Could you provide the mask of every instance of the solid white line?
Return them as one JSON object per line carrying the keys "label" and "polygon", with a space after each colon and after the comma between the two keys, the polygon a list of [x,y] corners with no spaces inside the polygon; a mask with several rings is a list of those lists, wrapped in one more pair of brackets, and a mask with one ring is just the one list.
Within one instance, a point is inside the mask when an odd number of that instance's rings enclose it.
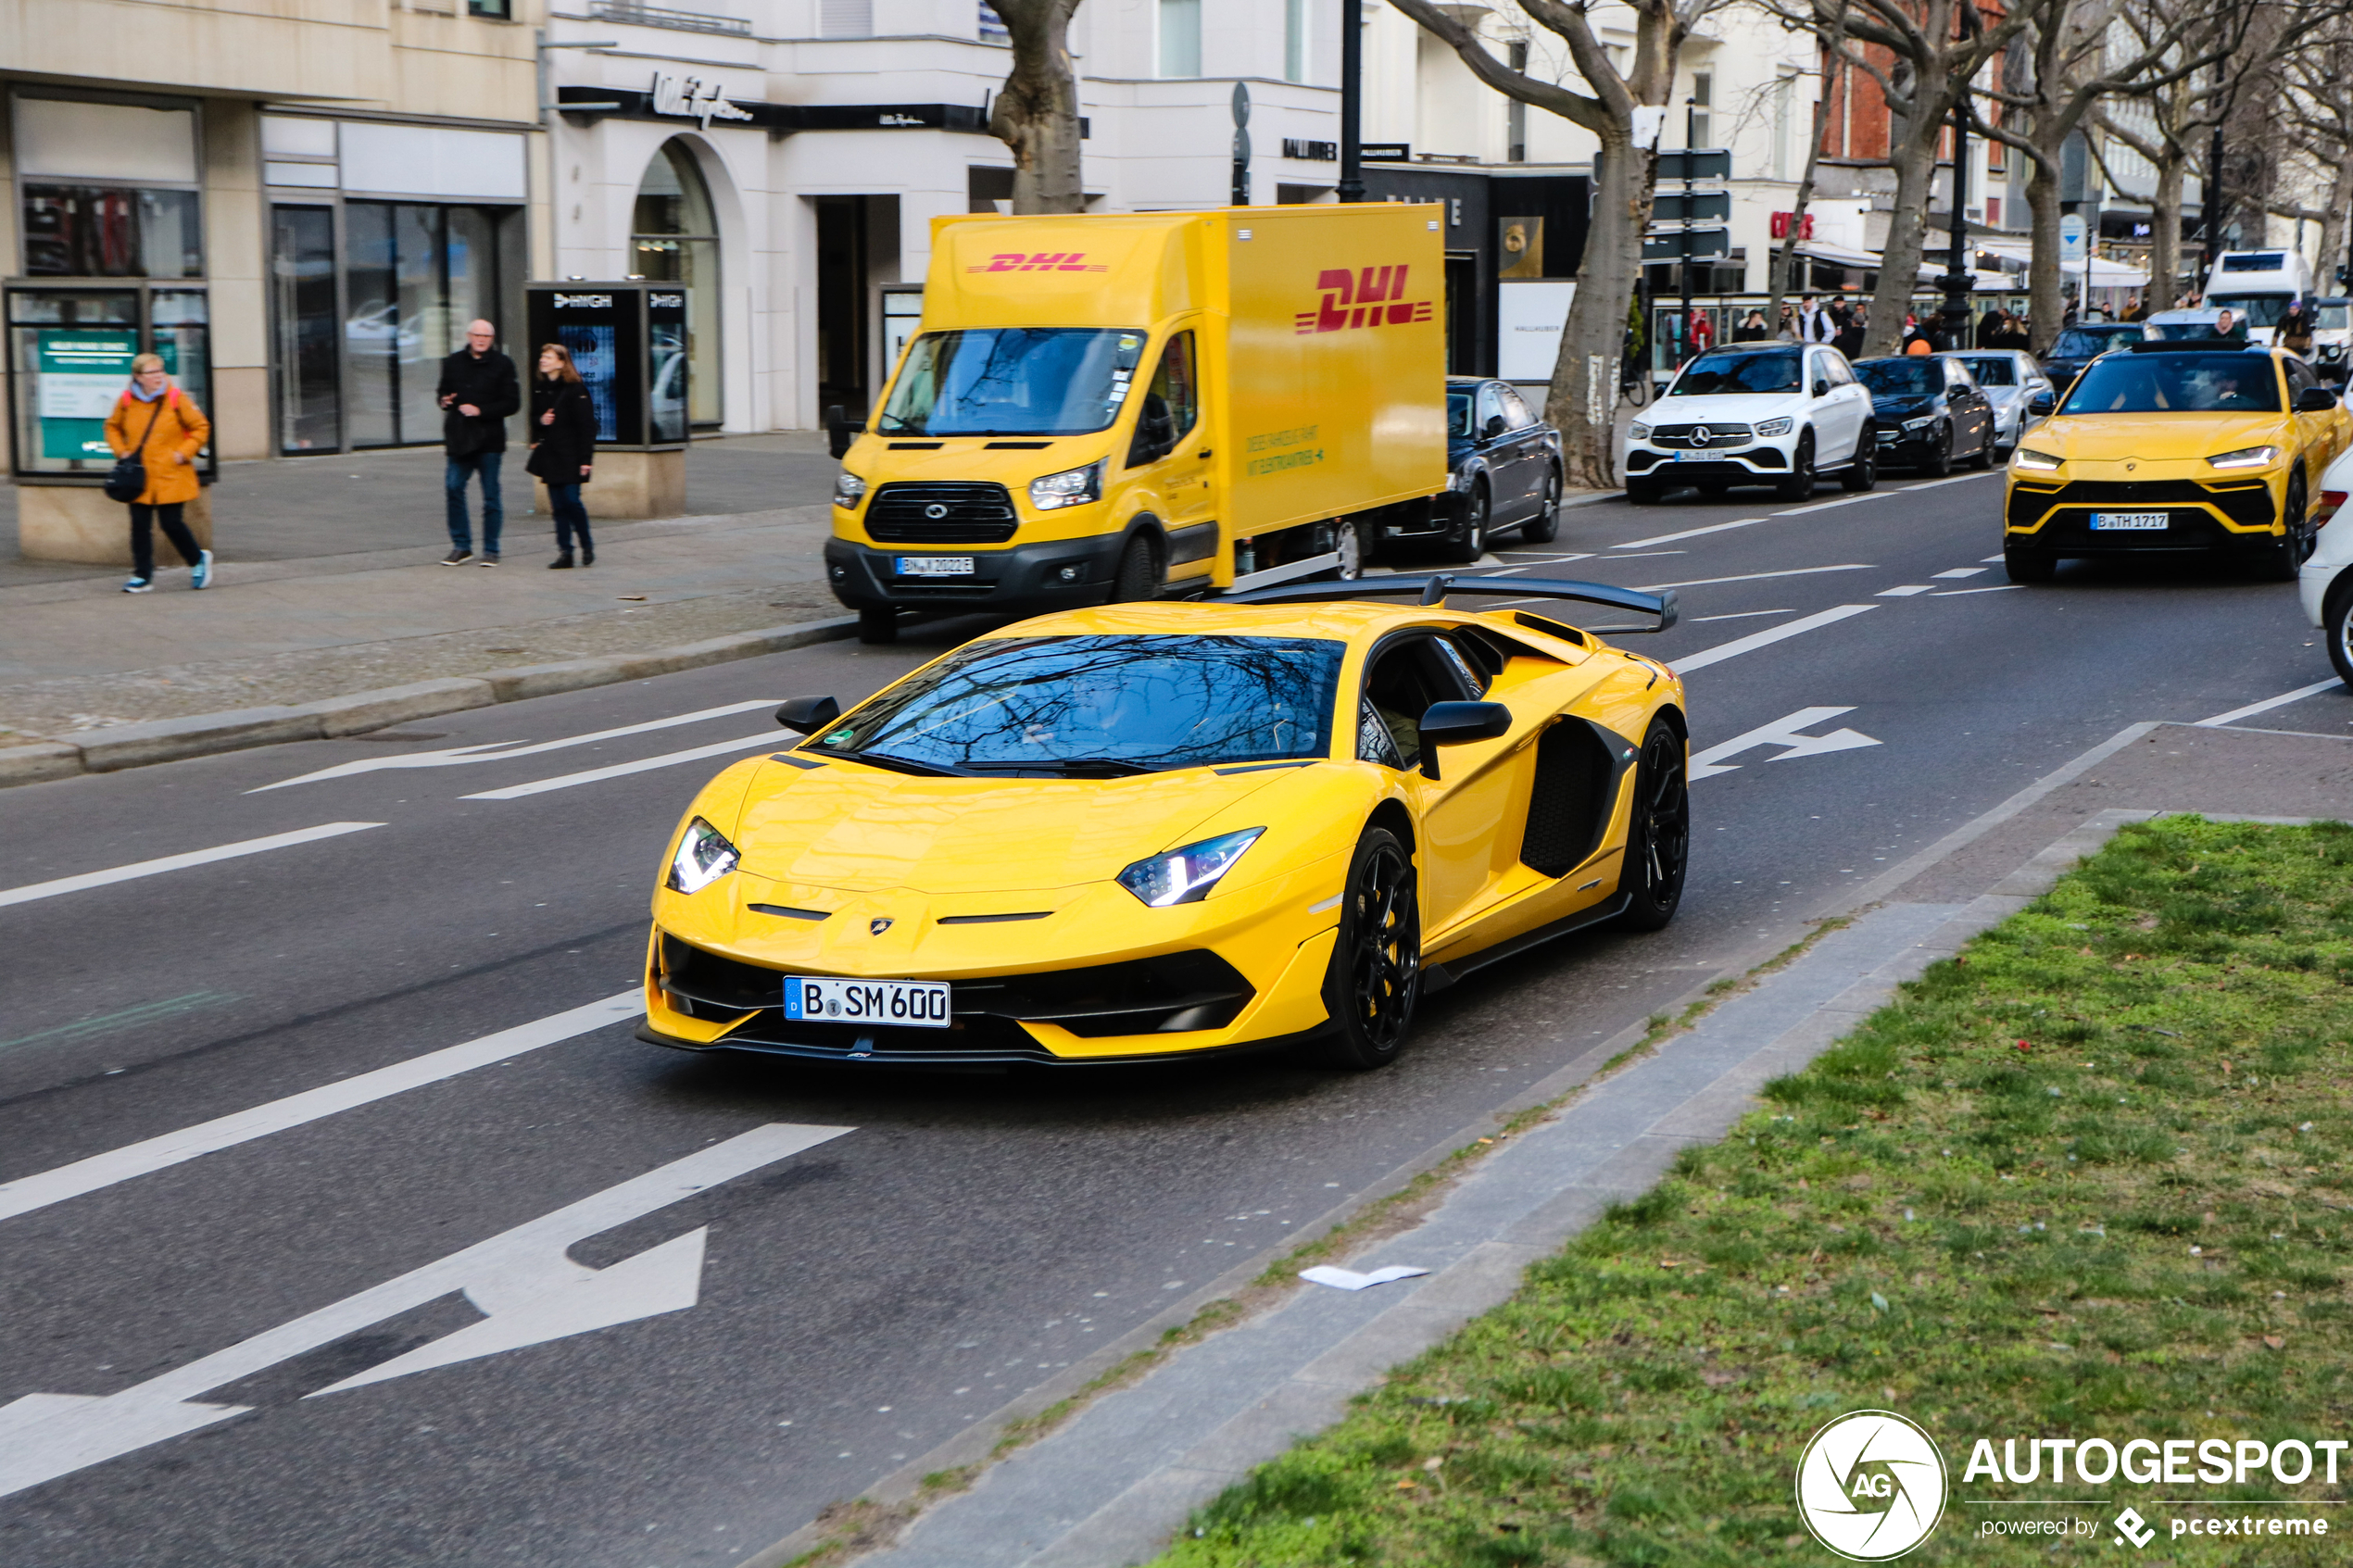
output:
{"label": "solid white line", "polygon": [[1968,595],[2013,590],[2022,585],[2015,583],[2002,583],[1964,589],[1943,590],[1933,593],[1929,596],[1962,596]]}
{"label": "solid white line", "polygon": [[1903,584],[1881,590],[1874,596],[1900,597],[1908,596],[1930,592],[1932,584]]}
{"label": "solid white line", "polygon": [[635,1016],[644,1004],[639,989],[632,990],[473,1040],[0,1185],[0,1220],[8,1219],[125,1181],[574,1037]]}
{"label": "solid white line", "polygon": [[1593,552],[1576,552],[1559,553],[1545,551],[1510,550],[1500,550],[1491,553],[1500,558],[1534,557],[1540,563],[1545,561],[1561,562],[1590,558]]}
{"label": "solid white line", "polygon": [[706,759],[760,746],[784,747],[798,738],[794,732],[772,728],[760,734],[637,760],[460,797],[472,800],[509,800]]}
{"label": "solid white line", "polygon": [[1982,558],[1983,564],[2002,564],[2008,558],[2003,553]]}
{"label": "solid white line", "polygon": [[233,843],[0,891],[0,907],[17,904],[315,841],[385,825],[380,822],[346,822],[327,823],[302,830]]}
{"label": "solid white line", "polygon": [[1915,492],[1971,480],[1994,477],[2002,470],[1994,470],[1984,472],[1968,473],[1900,487],[1893,493],[1898,494]]}
{"label": "solid white line", "polygon": [[2343,685],[2343,681],[2332,678],[2197,721],[2197,727],[2218,727],[2284,706]]}
{"label": "solid white line", "polygon": [[1639,540],[1625,542],[1613,547],[1618,550],[1637,549],[1648,546],[1668,543],[1747,526],[1768,520],[1760,517],[1738,520]]}
{"label": "solid white line", "polygon": [[1898,493],[1892,490],[1842,495],[1831,499],[1778,512],[1772,515],[1779,517],[1795,516],[1855,503],[1881,498]]}
{"label": "solid white line", "polygon": [[1968,567],[1945,570],[1933,574],[1936,579],[1964,579],[1982,574],[1988,569],[1984,564]]}
{"label": "solid white line", "polygon": [[1771,615],[1793,614],[1793,609],[1783,608],[1687,618],[1685,623],[1693,624],[1736,619],[1755,618]]}
{"label": "solid white line", "polygon": [[1678,674],[1703,668],[1881,607],[1873,605],[1846,605],[1834,608],[1668,662]]}
{"label": "solid white line", "polygon": [[1650,592],[1671,588],[1716,584],[1828,572],[1877,569],[1867,564],[1841,564],[1801,569],[1788,569],[1710,579],[1695,580],[1642,586],[1638,591]]}
{"label": "solid white line", "polygon": [[711,720],[763,708],[774,708],[779,698],[749,700],[546,742],[521,744],[496,742],[447,749],[358,759],[245,792],[258,793],[296,784],[391,769],[430,768],[503,760]]}

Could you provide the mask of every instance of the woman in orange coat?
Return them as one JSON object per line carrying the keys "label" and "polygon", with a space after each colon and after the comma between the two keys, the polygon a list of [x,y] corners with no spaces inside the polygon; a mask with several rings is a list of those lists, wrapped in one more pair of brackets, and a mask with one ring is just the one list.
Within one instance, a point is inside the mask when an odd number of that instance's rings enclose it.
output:
{"label": "woman in orange coat", "polygon": [[132,361],[133,381],[105,424],[107,439],[119,458],[137,453],[145,467],[147,485],[130,508],[134,572],[123,585],[124,593],[151,592],[154,574],[151,527],[157,522],[192,571],[192,587],[202,590],[212,582],[212,552],[200,549],[184,523],[184,506],[200,492],[195,458],[209,439],[210,424],[200,408],[170,383],[161,358],[143,353]]}

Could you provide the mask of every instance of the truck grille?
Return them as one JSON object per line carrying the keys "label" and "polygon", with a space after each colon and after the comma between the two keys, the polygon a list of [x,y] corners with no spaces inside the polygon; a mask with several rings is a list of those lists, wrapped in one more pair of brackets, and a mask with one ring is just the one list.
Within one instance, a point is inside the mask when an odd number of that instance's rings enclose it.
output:
{"label": "truck grille", "polygon": [[868,534],[877,542],[895,544],[991,544],[1013,538],[1018,520],[1009,495],[1002,485],[978,482],[885,484],[871,500],[865,524]]}

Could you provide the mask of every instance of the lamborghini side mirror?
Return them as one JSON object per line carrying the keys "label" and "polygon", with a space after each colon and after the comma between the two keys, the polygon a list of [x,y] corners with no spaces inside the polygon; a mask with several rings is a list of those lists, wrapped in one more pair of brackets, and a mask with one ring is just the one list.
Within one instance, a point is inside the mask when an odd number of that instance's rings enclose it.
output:
{"label": "lamborghini side mirror", "polygon": [[840,717],[841,709],[837,700],[829,696],[809,696],[788,699],[775,710],[774,719],[779,726],[807,734]]}
{"label": "lamborghini side mirror", "polygon": [[1425,775],[1434,778],[1439,776],[1435,750],[1436,746],[1495,738],[1508,733],[1512,723],[1512,711],[1505,704],[1484,701],[1448,701],[1432,704],[1424,713],[1417,727]]}

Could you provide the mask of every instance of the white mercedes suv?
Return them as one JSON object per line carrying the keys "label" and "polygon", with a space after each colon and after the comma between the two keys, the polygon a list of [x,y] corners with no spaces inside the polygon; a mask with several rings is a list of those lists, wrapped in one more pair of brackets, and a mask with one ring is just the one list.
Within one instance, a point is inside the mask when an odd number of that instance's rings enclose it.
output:
{"label": "white mercedes suv", "polygon": [[1844,356],[1830,345],[1768,342],[1712,348],[1686,363],[1662,397],[1632,423],[1621,468],[1629,501],[1638,505],[1656,503],[1669,488],[1689,484],[1711,500],[1736,484],[1770,484],[1780,499],[1802,500],[1813,495],[1818,478],[1835,473],[1848,491],[1869,491],[1876,483],[1873,398],[1856,380]]}

